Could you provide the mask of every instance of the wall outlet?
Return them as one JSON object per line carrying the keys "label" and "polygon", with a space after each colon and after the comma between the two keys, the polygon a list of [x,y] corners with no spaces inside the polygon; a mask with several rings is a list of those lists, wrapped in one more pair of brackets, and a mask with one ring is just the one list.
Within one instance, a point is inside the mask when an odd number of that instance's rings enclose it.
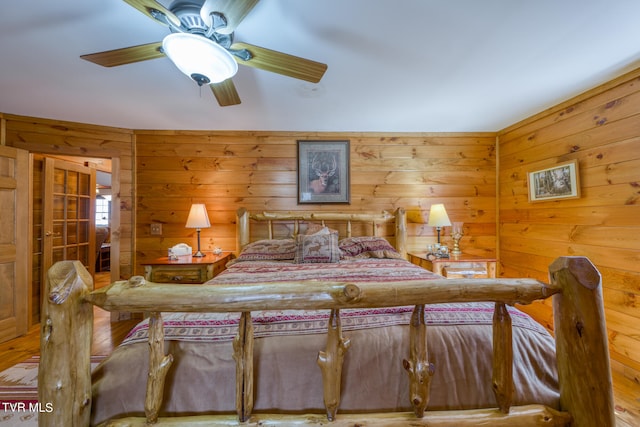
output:
{"label": "wall outlet", "polygon": [[153,223],[151,224],[150,225],[150,234],[153,235],[162,235],[162,224],[158,223]]}

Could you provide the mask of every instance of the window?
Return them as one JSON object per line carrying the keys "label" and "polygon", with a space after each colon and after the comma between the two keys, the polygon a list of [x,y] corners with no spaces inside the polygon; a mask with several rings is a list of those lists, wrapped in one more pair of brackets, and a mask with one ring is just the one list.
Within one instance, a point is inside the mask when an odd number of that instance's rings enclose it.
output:
{"label": "window", "polygon": [[96,207],[95,222],[96,226],[109,226],[111,197],[111,195],[96,195]]}

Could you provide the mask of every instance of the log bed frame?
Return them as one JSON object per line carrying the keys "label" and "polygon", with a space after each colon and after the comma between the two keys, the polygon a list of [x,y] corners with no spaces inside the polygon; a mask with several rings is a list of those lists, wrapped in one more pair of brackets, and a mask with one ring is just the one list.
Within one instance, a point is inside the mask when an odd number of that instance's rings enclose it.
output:
{"label": "log bed frame", "polygon": [[[615,426],[615,420],[607,338],[601,289],[601,276],[589,260],[583,257],[560,257],[551,264],[549,285],[532,279],[441,279],[407,283],[398,282],[370,283],[306,282],[303,287],[290,283],[273,283],[258,287],[251,297],[238,298],[238,285],[208,286],[146,283],[139,275],[92,292],[92,277],[79,261],[59,261],[48,271],[41,334],[41,359],[38,383],[39,402],[50,404],[54,411],[39,413],[39,426],[89,426],[91,404],[90,352],[92,331],[93,305],[111,311],[150,312],[149,353],[150,361],[144,417],[129,417],[105,422],[110,426],[299,426],[303,425],[322,426],[460,426],[481,425],[504,426]],[[295,415],[271,413],[253,414],[253,342],[251,310],[331,309],[326,349],[319,351],[318,362],[322,373],[326,414]],[[172,354],[164,354],[162,312],[241,312],[241,323],[233,345],[236,364],[236,414],[169,417],[158,417],[166,376],[173,360]],[[407,359],[402,361],[410,380],[410,397],[414,413],[338,414],[342,360],[351,343],[341,335],[340,309],[415,305],[410,325],[410,341]],[[430,363],[424,316],[424,303],[494,301],[496,306],[493,324],[493,384],[499,408],[449,411],[426,411],[434,366]],[[553,296],[557,361],[560,389],[560,411],[541,405],[513,406],[514,386],[512,376],[513,360],[511,320],[505,305],[526,304]],[[346,221],[349,235],[352,221],[372,222],[374,231],[395,221],[395,245],[401,253],[406,254],[406,216],[403,208],[391,213],[312,213],[288,212],[251,214],[242,209],[238,213],[238,251],[249,242],[251,221],[267,221],[269,237],[273,237],[272,221],[289,221],[297,234],[299,221]]]}

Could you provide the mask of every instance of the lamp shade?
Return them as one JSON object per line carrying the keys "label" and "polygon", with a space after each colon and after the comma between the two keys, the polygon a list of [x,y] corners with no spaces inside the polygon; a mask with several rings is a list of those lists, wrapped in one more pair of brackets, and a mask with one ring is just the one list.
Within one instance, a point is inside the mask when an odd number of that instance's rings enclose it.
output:
{"label": "lamp shade", "polygon": [[219,83],[235,75],[238,69],[238,64],[227,50],[213,41],[203,36],[189,33],[173,33],[163,38],[162,47],[164,52],[178,68],[182,72],[194,80],[198,85]]}
{"label": "lamp shade", "polygon": [[206,228],[210,227],[210,223],[205,204],[192,204],[186,224],[186,228]]}
{"label": "lamp shade", "polygon": [[431,207],[428,222],[429,226],[437,227],[450,226],[451,224],[450,220],[448,216],[445,208],[443,204],[433,204]]}

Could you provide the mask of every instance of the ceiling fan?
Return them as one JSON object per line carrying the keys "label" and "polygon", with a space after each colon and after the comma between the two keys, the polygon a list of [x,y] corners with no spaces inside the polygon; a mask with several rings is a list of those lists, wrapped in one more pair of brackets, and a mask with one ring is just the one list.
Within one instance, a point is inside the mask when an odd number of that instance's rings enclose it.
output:
{"label": "ceiling fan", "polygon": [[[168,26],[171,32],[163,41],[90,54],[82,55],[82,59],[107,67],[123,65],[168,56],[181,71],[187,75],[199,85],[209,85],[220,106],[237,105],[241,102],[231,77],[236,73],[238,64],[256,68],[315,83],[319,82],[327,68],[326,64],[321,63],[246,43],[234,43],[233,38],[235,29],[258,2],[258,0],[173,0],[167,9],[156,0],[123,0],[158,23]],[[205,64],[192,65],[193,60],[204,60]]]}

